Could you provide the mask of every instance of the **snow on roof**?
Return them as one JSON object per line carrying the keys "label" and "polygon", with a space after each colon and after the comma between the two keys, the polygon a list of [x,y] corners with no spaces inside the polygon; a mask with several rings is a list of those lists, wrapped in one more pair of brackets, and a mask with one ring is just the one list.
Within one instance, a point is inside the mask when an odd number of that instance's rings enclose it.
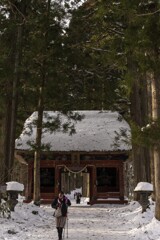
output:
{"label": "snow on roof", "polygon": [[5,183],[7,184],[7,191],[23,191],[24,189],[24,185],[18,182],[13,181]]}
{"label": "snow on roof", "polygon": [[153,185],[151,183],[145,182],[139,182],[134,190],[135,191],[153,191]]}
{"label": "snow on roof", "polygon": [[[122,117],[118,112],[104,111],[74,111],[74,113],[78,113],[85,116],[81,121],[75,122],[76,133],[71,135],[62,131],[51,132],[47,129],[43,129],[42,140],[42,144],[49,144],[50,148],[49,151],[113,151],[117,151],[130,150],[132,145],[128,144],[130,137],[130,128],[128,124]],[[24,125],[24,129],[20,137],[16,140],[16,144],[15,148],[21,150],[32,150],[31,146],[29,142],[35,143],[36,129],[33,123],[37,118],[37,112],[34,112],[26,121]],[[60,113],[60,118],[63,123],[67,120],[66,116],[59,112],[45,111],[43,117],[43,122],[46,122],[48,118],[53,121],[53,119]]]}

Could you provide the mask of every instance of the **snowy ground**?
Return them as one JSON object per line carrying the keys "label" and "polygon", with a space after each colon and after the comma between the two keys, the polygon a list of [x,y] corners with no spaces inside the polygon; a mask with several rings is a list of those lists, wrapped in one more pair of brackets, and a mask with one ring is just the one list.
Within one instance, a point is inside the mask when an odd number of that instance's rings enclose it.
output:
{"label": "snowy ground", "polygon": [[[68,232],[65,228],[65,240],[68,234],[68,239],[81,240],[85,239],[90,240],[139,240],[160,240],[160,223],[154,217],[154,204],[152,203],[146,213],[142,214],[140,205],[136,202],[132,202],[127,205],[97,205],[89,206],[84,202],[79,205],[76,205],[73,199],[72,205],[69,209],[68,222]],[[0,218],[0,240],[49,240],[58,240],[55,225],[55,220],[53,216],[53,209],[48,205],[43,205],[39,208],[32,204],[19,203],[16,207],[14,212],[12,212],[11,219]],[[32,214],[37,213],[39,214]]]}

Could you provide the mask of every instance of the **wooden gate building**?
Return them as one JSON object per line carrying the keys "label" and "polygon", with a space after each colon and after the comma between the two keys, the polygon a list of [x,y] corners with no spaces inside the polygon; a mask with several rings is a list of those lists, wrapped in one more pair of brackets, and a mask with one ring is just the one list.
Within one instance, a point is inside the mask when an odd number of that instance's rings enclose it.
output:
{"label": "wooden gate building", "polygon": [[[75,123],[76,134],[70,135],[60,130],[52,133],[44,124],[42,139],[42,143],[45,147],[41,154],[40,169],[40,188],[42,201],[49,203],[57,194],[60,189],[67,193],[77,188],[81,187],[83,196],[89,197],[89,204],[100,203],[122,203],[126,202],[124,195],[124,161],[128,158],[131,147],[129,143],[130,137],[130,129],[128,124],[117,112],[105,111],[74,111],[79,113],[83,118],[82,120]],[[25,121],[24,129],[21,135],[16,141],[16,155],[24,159],[28,167],[27,181],[25,185],[25,194],[28,201],[32,200],[33,192],[33,181],[34,153],[33,146],[35,141],[36,127],[33,125],[37,117],[37,112],[35,112]],[[55,121],[58,115],[62,124],[69,120],[59,112],[44,112],[43,122],[45,123]]]}

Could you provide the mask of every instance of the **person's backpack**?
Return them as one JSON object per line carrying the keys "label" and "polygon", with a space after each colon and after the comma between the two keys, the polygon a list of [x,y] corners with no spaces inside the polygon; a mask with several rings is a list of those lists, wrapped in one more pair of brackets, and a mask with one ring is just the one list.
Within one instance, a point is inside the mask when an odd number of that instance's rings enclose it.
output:
{"label": "person's backpack", "polygon": [[61,208],[62,216],[66,216],[68,207],[66,203],[63,203]]}
{"label": "person's backpack", "polygon": [[51,202],[51,207],[54,208],[56,208],[57,203],[57,199],[53,199],[52,204]]}

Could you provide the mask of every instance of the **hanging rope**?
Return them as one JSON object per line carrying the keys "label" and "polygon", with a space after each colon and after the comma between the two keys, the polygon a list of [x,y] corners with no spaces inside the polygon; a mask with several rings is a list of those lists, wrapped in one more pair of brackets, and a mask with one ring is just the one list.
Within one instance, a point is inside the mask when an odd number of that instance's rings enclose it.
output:
{"label": "hanging rope", "polygon": [[69,172],[74,174],[78,174],[82,172],[87,169],[87,165],[79,171],[73,171],[68,168],[69,167],[64,166],[65,169]]}
{"label": "hanging rope", "polygon": [[65,165],[58,165],[55,167],[64,167],[64,169],[65,169],[69,172],[74,174],[78,174],[84,172],[82,171],[87,170],[87,167],[95,167],[95,165],[89,164],[87,165],[79,171],[73,171],[70,169]]}

